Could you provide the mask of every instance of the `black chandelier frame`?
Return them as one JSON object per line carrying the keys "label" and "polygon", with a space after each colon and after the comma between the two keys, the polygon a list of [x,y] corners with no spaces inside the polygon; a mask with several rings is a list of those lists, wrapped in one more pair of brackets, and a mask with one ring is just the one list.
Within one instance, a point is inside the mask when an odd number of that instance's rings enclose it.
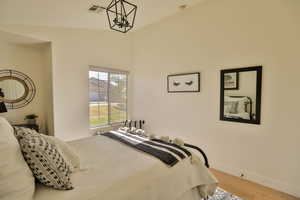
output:
{"label": "black chandelier frame", "polygon": [[[125,0],[112,0],[112,1],[107,8],[104,8],[106,11],[109,23],[109,25],[111,29],[119,32],[126,33],[134,27],[135,19],[136,18],[137,6]],[[132,22],[128,22],[128,17],[131,15],[133,15]],[[126,11],[125,4],[126,4],[132,8],[128,11]],[[118,7],[117,7],[120,3],[121,7],[120,11],[118,11]],[[112,20],[112,16],[110,16],[110,14],[114,14],[115,18],[113,19]],[[118,20],[121,19],[121,21]]]}

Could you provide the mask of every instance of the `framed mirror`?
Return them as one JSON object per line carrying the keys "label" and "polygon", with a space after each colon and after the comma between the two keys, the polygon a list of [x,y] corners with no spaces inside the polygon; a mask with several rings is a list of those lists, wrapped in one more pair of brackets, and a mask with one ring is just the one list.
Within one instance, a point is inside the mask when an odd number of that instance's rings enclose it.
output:
{"label": "framed mirror", "polygon": [[256,66],[243,68],[221,70],[221,75],[220,116],[220,120],[244,123],[256,124],[260,124],[261,120],[261,98],[262,76],[262,66]]}
{"label": "framed mirror", "polygon": [[34,83],[31,79],[31,78],[24,74],[24,73],[13,70],[0,70],[0,93],[1,91],[0,101],[4,102],[7,108],[11,109],[15,109],[23,107],[30,103],[33,99],[35,95],[36,91]]}

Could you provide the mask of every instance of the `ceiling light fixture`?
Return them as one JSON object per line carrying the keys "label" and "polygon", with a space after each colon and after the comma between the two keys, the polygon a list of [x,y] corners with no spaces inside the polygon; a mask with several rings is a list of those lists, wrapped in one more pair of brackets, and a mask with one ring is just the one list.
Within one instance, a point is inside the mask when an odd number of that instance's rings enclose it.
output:
{"label": "ceiling light fixture", "polygon": [[110,4],[109,4],[107,8],[99,6],[94,5],[88,10],[92,11],[96,11],[100,9],[105,9],[108,17],[109,25],[111,29],[119,32],[126,33],[133,28],[135,20],[137,10],[137,6],[124,0],[112,0]]}

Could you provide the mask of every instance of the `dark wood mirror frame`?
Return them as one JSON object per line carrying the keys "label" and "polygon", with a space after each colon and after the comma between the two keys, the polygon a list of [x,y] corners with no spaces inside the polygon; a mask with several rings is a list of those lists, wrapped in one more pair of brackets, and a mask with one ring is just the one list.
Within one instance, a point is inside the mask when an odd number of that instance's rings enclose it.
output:
{"label": "dark wood mirror frame", "polygon": [[[262,80],[262,66],[252,66],[254,67],[250,67],[231,69],[221,70],[221,75],[220,94],[220,120],[225,121],[238,122],[243,123],[256,124],[260,124],[261,122],[261,100]],[[256,115],[254,120],[229,118],[225,116],[224,115],[224,98],[225,92],[224,75],[227,73],[231,73],[238,72],[236,73],[243,72],[248,72],[250,71],[256,71],[257,73],[256,86]]]}

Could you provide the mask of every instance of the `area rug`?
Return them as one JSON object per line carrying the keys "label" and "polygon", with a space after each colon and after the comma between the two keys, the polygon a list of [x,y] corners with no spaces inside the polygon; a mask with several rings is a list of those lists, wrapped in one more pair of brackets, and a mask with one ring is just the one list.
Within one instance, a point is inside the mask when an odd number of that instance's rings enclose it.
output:
{"label": "area rug", "polygon": [[218,188],[215,193],[214,196],[213,196],[207,199],[210,200],[244,200],[234,195],[223,190],[219,188]]}

